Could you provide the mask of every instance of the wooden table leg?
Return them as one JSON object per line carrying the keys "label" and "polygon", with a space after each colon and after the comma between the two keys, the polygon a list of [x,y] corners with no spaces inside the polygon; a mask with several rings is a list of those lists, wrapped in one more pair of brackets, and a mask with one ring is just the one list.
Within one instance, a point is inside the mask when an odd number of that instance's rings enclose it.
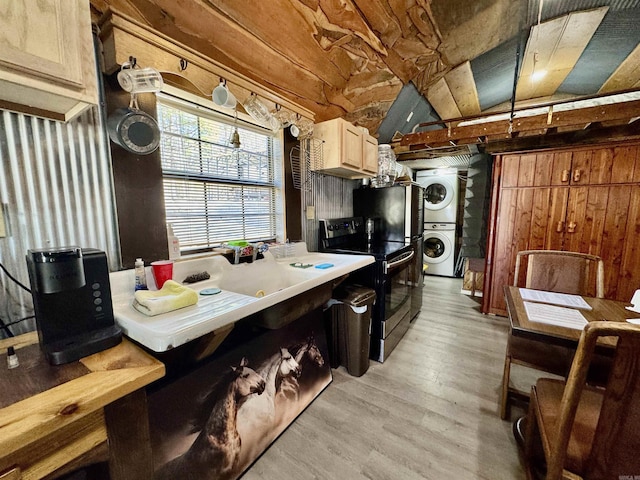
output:
{"label": "wooden table leg", "polygon": [[150,439],[147,403],[145,388],[142,388],[106,406],[104,410],[109,444],[109,467],[111,480],[151,480],[153,475],[153,463]]}

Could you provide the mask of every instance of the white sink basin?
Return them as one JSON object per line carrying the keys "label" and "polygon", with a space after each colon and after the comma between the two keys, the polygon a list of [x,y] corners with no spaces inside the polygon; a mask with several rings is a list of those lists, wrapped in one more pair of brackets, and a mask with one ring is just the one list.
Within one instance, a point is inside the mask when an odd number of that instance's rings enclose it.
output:
{"label": "white sink basin", "polygon": [[[178,346],[317,287],[374,262],[373,256],[314,253],[307,252],[305,243],[296,243],[294,256],[276,260],[270,252],[265,252],[265,258],[251,263],[232,265],[222,256],[215,256],[177,261],[174,265],[173,280],[181,282],[189,275],[207,271],[211,279],[187,285],[198,292],[215,287],[221,289],[220,293],[213,295],[200,295],[197,305],[150,317],[139,312],[132,307],[134,278],[133,270],[111,273],[110,278],[115,319],[127,336],[157,352],[162,352]],[[150,289],[155,289],[152,272],[148,266],[147,277]],[[315,268],[323,264],[333,265],[325,269]],[[299,265],[313,265],[302,269]]]}

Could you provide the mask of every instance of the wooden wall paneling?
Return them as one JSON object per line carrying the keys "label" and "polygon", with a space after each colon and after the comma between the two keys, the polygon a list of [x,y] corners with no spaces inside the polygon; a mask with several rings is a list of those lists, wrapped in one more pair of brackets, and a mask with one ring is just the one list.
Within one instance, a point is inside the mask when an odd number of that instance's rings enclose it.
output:
{"label": "wooden wall paneling", "polygon": [[570,184],[590,184],[590,177],[591,161],[593,154],[592,150],[575,151],[572,156],[571,167],[571,175]]}
{"label": "wooden wall paneling", "polygon": [[524,187],[533,186],[534,184],[535,172],[536,174],[537,155],[533,154],[529,154],[520,156],[519,162],[518,181],[518,187]]}
{"label": "wooden wall paneling", "polygon": [[[517,208],[515,220],[513,243],[516,252],[529,249],[529,245],[532,228],[532,219],[534,206],[533,202],[534,198],[534,189],[525,188],[527,189],[519,189],[517,195]],[[508,270],[512,278],[512,273],[515,269],[515,255],[513,255],[510,262]]]}
{"label": "wooden wall paneling", "polygon": [[[609,196],[609,189],[606,185],[596,187],[580,187],[571,189],[569,213],[568,217],[577,224],[575,233],[568,235],[568,239],[567,250],[574,251],[596,255],[600,255],[604,239],[603,236],[606,213]],[[574,207],[575,203],[579,205],[579,208]]]}
{"label": "wooden wall paneling", "polygon": [[520,161],[520,155],[510,155],[502,157],[502,170],[500,182],[501,188],[505,188],[514,187],[518,186],[518,176]]}
{"label": "wooden wall paneling", "polygon": [[589,193],[589,189],[585,187],[572,187],[568,198],[567,207],[567,213],[565,223],[565,232],[563,246],[562,250],[585,253],[589,253],[589,245],[583,245],[583,236],[588,234],[590,230],[590,225],[587,225],[586,215],[587,209],[587,201]]}
{"label": "wooden wall paneling", "polygon": [[529,249],[532,216],[533,216],[534,189],[525,188],[523,189],[507,189],[502,191],[499,211],[498,244],[500,248],[496,249],[494,260],[494,277],[496,281],[494,287],[491,305],[494,313],[506,314],[506,305],[504,299],[503,286],[513,284],[513,275],[515,268],[516,252]]}
{"label": "wooden wall paneling", "polygon": [[563,250],[564,238],[567,226],[566,216],[567,218],[567,207],[569,192],[569,187],[556,187],[550,189],[550,198],[548,214],[549,220],[546,237],[545,249],[554,250]]}
{"label": "wooden wall paneling", "polygon": [[[613,149],[609,148],[599,148],[592,151],[589,179],[588,183],[593,185],[598,184],[621,183],[612,181],[612,169],[614,162]],[[629,182],[628,177],[624,182]]]}
{"label": "wooden wall paneling", "polygon": [[626,229],[626,236],[621,264],[619,272],[619,278],[617,296],[623,301],[630,301],[636,289],[640,287],[640,268],[638,268],[638,261],[640,258],[640,185],[635,185],[631,187],[631,191]]}
{"label": "wooden wall paneling", "polygon": [[531,225],[531,231],[529,237],[529,242],[528,249],[547,249],[547,244],[551,234],[550,230],[553,228],[553,222],[549,214],[551,208],[552,194],[551,196],[552,189],[548,188],[534,188],[533,193]]}
{"label": "wooden wall paneling", "polygon": [[567,172],[570,176],[572,165],[572,159],[573,153],[569,151],[565,151],[561,152],[554,153],[553,158],[553,167],[552,174],[551,185],[563,185],[568,184],[568,180],[565,179],[563,172]]}
{"label": "wooden wall paneling", "polygon": [[634,183],[640,183],[640,146],[636,146],[634,147],[634,151],[632,154],[635,158],[635,162],[634,171],[633,175],[632,180]]}
{"label": "wooden wall paneling", "polygon": [[506,314],[506,307],[504,299],[503,286],[510,284],[510,272],[507,267],[514,247],[512,243],[514,237],[515,221],[518,211],[517,190],[513,189],[501,190],[497,214],[495,245],[493,260],[493,268],[491,298],[489,305],[489,313],[497,313]]}
{"label": "wooden wall paneling", "polygon": [[[492,175],[492,179],[487,240],[487,246],[485,266],[485,279],[492,279],[494,270],[494,260],[496,257],[496,241],[499,203],[501,199],[500,180],[502,175],[503,161],[503,156],[498,156],[493,160]],[[482,313],[491,313],[491,302],[494,297],[495,288],[492,281],[485,281],[483,284]]]}
{"label": "wooden wall paneling", "polygon": [[554,165],[554,155],[550,153],[541,153],[537,155],[533,183],[534,186],[547,186],[552,184]]}
{"label": "wooden wall paneling", "polygon": [[640,170],[640,161],[638,158],[638,146],[629,146],[627,147],[620,147],[614,148],[612,154],[611,177],[611,183],[627,183],[635,181],[640,183]]}
{"label": "wooden wall paneling", "polygon": [[622,257],[626,240],[627,214],[630,204],[630,199],[632,187],[627,185],[622,186],[613,186],[609,188],[609,197],[605,217],[603,233],[604,242],[600,254],[605,264],[605,298],[622,299],[619,295],[618,287],[624,288],[623,282],[620,282],[620,272],[622,261]]}

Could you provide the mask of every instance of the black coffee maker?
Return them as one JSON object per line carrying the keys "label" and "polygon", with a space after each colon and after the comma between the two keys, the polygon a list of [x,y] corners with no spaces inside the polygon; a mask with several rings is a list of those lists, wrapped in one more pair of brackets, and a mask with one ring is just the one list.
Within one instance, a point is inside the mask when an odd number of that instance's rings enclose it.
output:
{"label": "black coffee maker", "polygon": [[121,342],[122,332],[114,321],[107,259],[105,253],[96,249],[73,247],[60,247],[51,249],[40,249],[28,250],[26,257],[40,345],[50,363],[56,365],[72,362],[86,356],[116,345]]}

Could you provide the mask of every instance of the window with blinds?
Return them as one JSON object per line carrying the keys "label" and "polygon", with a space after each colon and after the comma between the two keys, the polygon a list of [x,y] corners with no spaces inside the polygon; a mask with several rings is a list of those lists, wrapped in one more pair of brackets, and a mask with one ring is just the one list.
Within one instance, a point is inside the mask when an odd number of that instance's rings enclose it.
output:
{"label": "window with blinds", "polygon": [[158,96],[158,121],[161,132],[160,149],[162,164],[167,223],[171,223],[175,235],[179,238],[182,250],[195,250],[208,248],[230,240],[266,241],[276,239],[276,199],[277,193],[275,173],[274,134],[237,122],[241,144],[240,148],[234,148],[229,141],[234,130],[234,121],[204,108],[195,108]]}

